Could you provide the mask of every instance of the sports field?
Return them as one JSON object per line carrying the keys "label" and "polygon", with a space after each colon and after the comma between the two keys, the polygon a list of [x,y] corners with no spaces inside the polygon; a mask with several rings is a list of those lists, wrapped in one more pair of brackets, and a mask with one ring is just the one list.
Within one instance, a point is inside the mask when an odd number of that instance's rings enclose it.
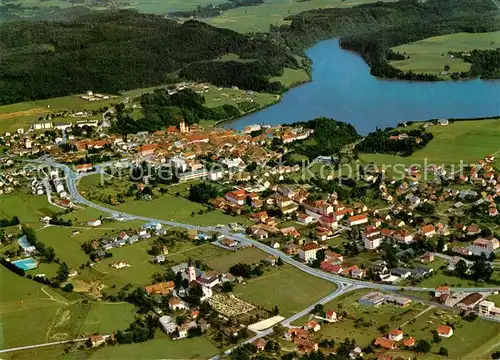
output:
{"label": "sports field", "polygon": [[236,285],[233,292],[238,297],[255,305],[262,306],[271,311],[275,306],[279,306],[280,315],[286,318],[304,309],[332,292],[336,289],[335,285],[329,282],[307,274],[293,267],[286,265],[275,268],[265,273],[262,276],[250,279],[245,283]]}
{"label": "sports field", "polygon": [[[389,62],[390,64],[399,69],[406,71],[412,70],[413,72],[434,74],[446,79],[450,79],[449,75],[454,72],[468,71],[470,67],[469,64],[460,59],[455,59],[448,56],[448,51],[470,51],[474,49],[495,49],[500,47],[500,32],[491,32],[489,33],[459,33],[433,37],[395,47],[392,49],[396,52],[409,55],[410,59]],[[446,64],[450,67],[448,74],[441,74]]]}
{"label": "sports field", "polygon": [[[360,154],[360,162],[374,162],[378,165],[385,165],[389,167],[393,167],[394,165],[401,164],[403,169],[406,167],[414,164],[419,165],[427,164],[450,165],[452,164],[459,165],[461,160],[465,165],[476,162],[488,155],[500,155],[500,143],[497,142],[500,135],[500,119],[493,120],[459,121],[446,126],[433,126],[428,128],[427,131],[433,133],[434,137],[425,148],[416,152],[409,157],[405,157],[383,154]],[[389,168],[388,173],[392,173]]]}

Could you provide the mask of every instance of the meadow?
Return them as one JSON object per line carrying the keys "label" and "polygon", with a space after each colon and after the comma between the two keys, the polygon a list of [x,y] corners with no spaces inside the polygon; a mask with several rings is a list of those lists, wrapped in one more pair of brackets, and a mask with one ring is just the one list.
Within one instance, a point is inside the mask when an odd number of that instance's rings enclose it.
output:
{"label": "meadow", "polygon": [[336,289],[335,285],[325,280],[314,277],[288,265],[284,265],[267,271],[260,277],[252,278],[241,284],[236,285],[233,292],[236,296],[251,303],[265,308],[271,310],[277,305],[281,316],[285,317],[289,317],[309,306],[313,303],[328,295]]}
{"label": "meadow", "polygon": [[[471,65],[460,59],[448,57],[448,51],[470,51],[474,49],[495,49],[500,47],[500,32],[491,32],[489,33],[459,33],[448,35],[437,36],[391,48],[396,52],[403,54],[409,55],[409,59],[389,62],[391,65],[404,71],[410,71],[421,73],[428,73],[440,76],[445,79],[450,79],[451,72],[457,72],[468,71]],[[446,64],[450,67],[448,74],[441,74]]]}
{"label": "meadow", "polygon": [[61,209],[53,206],[48,203],[46,195],[32,195],[25,191],[21,190],[8,194],[0,195],[0,218],[10,218],[17,215],[22,223],[39,223],[39,218],[46,215],[50,216],[61,211]]}

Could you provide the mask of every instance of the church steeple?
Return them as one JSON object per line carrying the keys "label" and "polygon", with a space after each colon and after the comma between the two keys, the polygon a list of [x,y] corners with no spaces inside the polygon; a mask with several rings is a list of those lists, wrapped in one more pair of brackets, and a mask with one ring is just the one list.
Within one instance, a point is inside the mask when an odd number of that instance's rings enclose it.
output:
{"label": "church steeple", "polygon": [[187,275],[189,284],[190,283],[196,280],[196,272],[194,263],[191,258],[189,258],[188,262]]}

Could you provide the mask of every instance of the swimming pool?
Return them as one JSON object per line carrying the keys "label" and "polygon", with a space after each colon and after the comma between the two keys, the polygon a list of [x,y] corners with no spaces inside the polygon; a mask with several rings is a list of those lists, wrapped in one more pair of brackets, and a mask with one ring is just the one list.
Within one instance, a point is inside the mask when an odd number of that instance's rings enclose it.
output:
{"label": "swimming pool", "polygon": [[38,261],[30,257],[31,258],[26,258],[21,260],[13,261],[12,264],[13,264],[19,268],[23,269],[25,271],[31,270],[37,268],[38,266]]}

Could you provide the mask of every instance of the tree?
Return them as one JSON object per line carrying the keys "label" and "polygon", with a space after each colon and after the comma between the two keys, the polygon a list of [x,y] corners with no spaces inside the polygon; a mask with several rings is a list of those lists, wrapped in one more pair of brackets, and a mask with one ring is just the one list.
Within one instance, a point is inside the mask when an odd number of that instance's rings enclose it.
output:
{"label": "tree", "polygon": [[280,256],[277,261],[277,265],[280,266],[282,266],[284,264],[282,259],[281,258]]}
{"label": "tree", "polygon": [[390,328],[388,324],[384,324],[380,326],[379,325],[378,329],[380,333],[384,334],[388,333],[388,332]]}
{"label": "tree", "polygon": [[66,263],[64,263],[59,266],[59,267],[56,278],[61,282],[63,282],[67,280],[69,276],[69,269]]}
{"label": "tree", "polygon": [[454,272],[455,274],[455,275],[461,278],[465,278],[467,276],[469,269],[469,268],[465,260],[463,259],[462,259],[456,264]]}
{"label": "tree", "polygon": [[445,65],[444,67],[444,71],[447,72],[450,70],[450,66],[449,65]]}
{"label": "tree", "polygon": [[448,356],[449,352],[447,348],[443,347],[440,347],[439,351],[439,355],[446,356]]}
{"label": "tree", "polygon": [[418,352],[424,353],[428,353],[431,349],[431,345],[428,341],[421,339],[422,340],[418,340],[415,346],[415,350]]}
{"label": "tree", "polygon": [[279,310],[278,306],[275,306],[273,310],[273,314],[274,316],[279,315]]}
{"label": "tree", "polygon": [[65,285],[62,290],[66,292],[72,292],[74,288],[72,284],[70,283],[69,283]]}
{"label": "tree", "polygon": [[222,285],[222,291],[228,293],[226,292],[230,292],[232,291],[234,286],[233,285],[231,282],[224,282]]}
{"label": "tree", "polygon": [[480,257],[474,263],[471,268],[471,272],[472,276],[475,280],[487,281],[490,279],[493,272],[493,269],[491,265],[488,261],[487,257],[485,253],[481,253]]}

